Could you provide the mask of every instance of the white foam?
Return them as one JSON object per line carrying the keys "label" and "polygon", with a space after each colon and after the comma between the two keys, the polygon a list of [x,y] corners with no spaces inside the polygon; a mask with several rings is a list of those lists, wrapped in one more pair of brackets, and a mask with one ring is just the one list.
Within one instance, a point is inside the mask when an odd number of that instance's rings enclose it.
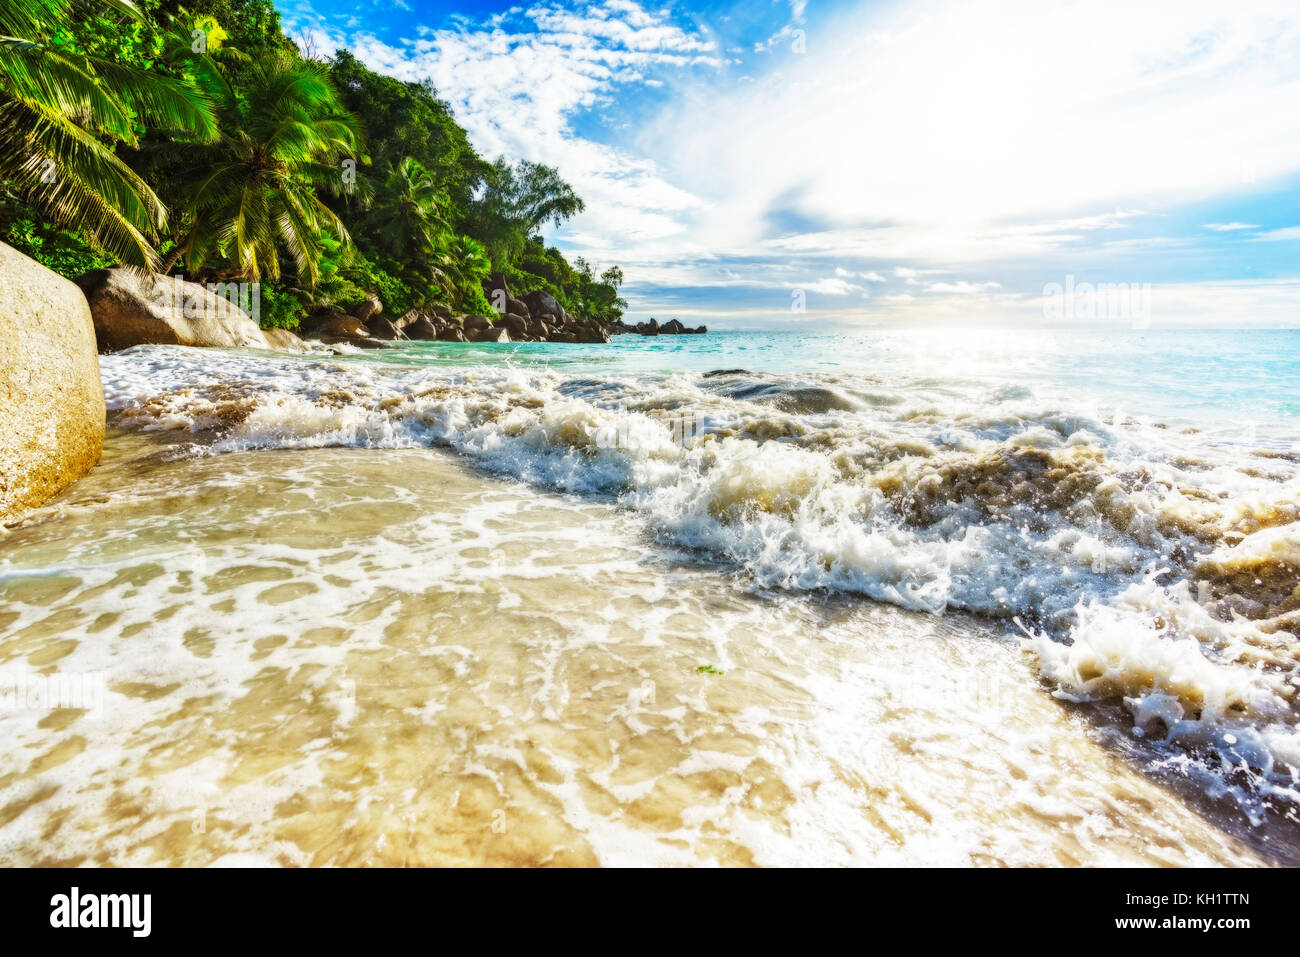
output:
{"label": "white foam", "polygon": [[[221,419],[222,403],[252,403],[252,410],[219,432],[209,451],[318,447],[399,448],[446,445],[499,473],[565,491],[616,496],[665,541],[706,550],[766,587],[850,592],[937,615],[951,608],[1034,621],[1028,641],[1046,678],[1072,698],[1124,700],[1137,723],[1173,747],[1211,755],[1215,769],[1243,764],[1273,794],[1296,797],[1297,746],[1291,702],[1279,690],[1297,668],[1265,673],[1242,662],[1241,625],[1214,616],[1188,597],[1187,585],[1156,585],[1176,549],[1217,562],[1300,557],[1295,525],[1255,531],[1238,544],[1208,546],[1182,528],[1246,529],[1260,516],[1294,501],[1300,480],[1235,468],[1231,456],[1153,428],[1132,428],[1036,405],[1026,389],[1005,394],[994,415],[972,400],[926,392],[798,417],[775,412],[771,403],[732,398],[714,383],[683,375],[590,380],[545,370],[511,368],[456,370],[140,347],[102,359],[108,405],[125,422],[145,428],[211,430]],[[981,495],[948,495],[943,466],[980,468],[981,456],[1056,455],[1097,472],[1066,510],[1056,511],[1030,499],[989,512]],[[934,494],[937,502],[924,522],[910,516],[876,479],[896,475],[908,494]],[[699,431],[684,445],[672,434],[672,414],[690,410]],[[881,388],[858,384],[860,395]],[[1224,749],[1224,732],[1238,743]]]}

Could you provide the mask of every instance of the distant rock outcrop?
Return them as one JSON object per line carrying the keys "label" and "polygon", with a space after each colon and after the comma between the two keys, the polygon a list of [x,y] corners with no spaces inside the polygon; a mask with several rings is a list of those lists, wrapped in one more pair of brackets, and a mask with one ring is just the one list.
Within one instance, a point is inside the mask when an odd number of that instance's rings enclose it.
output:
{"label": "distant rock outcrop", "polygon": [[695,328],[686,327],[680,321],[675,318],[661,325],[653,317],[648,321],[631,326],[620,322],[615,324],[613,328],[615,332],[620,334],[635,333],[645,336],[699,334],[707,334],[707,327],[703,325]]}

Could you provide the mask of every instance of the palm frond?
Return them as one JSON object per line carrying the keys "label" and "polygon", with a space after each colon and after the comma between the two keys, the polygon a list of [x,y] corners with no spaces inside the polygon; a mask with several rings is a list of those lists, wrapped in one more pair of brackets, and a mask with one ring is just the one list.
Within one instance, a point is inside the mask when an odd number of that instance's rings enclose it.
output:
{"label": "palm frond", "polygon": [[182,82],[143,71],[133,67],[98,60],[93,62],[96,73],[149,125],[162,130],[194,134],[201,142],[211,142],[217,138],[217,127],[212,105],[198,90]]}
{"label": "palm frond", "polygon": [[61,114],[40,113],[15,100],[0,107],[0,175],[33,206],[58,225],[83,232],[95,246],[141,268],[152,268],[158,260],[147,235],[164,221],[164,208],[147,184],[101,142]]}
{"label": "palm frond", "polygon": [[0,37],[0,89],[9,96],[38,109],[63,113],[123,141],[134,142],[135,136],[131,116],[124,103],[103,88],[86,64],[37,42],[9,37]]}

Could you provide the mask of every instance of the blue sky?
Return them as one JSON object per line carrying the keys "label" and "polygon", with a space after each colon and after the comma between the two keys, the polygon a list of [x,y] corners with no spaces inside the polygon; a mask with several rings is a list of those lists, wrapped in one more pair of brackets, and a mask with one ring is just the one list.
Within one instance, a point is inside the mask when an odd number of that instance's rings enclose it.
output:
{"label": "blue sky", "polygon": [[554,164],[588,201],[588,211],[549,238],[570,254],[625,267],[631,318],[678,316],[720,327],[938,322],[1044,322],[1044,288],[1063,283],[1124,283],[1148,289],[1151,324],[1300,326],[1300,6],[1293,0],[927,0],[884,2],[769,0],[706,3],[572,2],[431,4],[412,0],[279,0],[287,31],[326,52],[346,45],[374,69],[407,79],[431,78],[482,152]]}

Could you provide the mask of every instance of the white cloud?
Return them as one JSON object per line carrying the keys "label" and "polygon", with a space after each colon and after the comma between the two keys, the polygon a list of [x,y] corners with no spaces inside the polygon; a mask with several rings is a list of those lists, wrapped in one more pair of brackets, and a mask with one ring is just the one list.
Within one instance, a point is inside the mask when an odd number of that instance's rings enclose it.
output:
{"label": "white cloud", "polygon": [[[1226,8],[1216,0],[1101,0],[1087,4],[1016,0],[998,2],[934,1],[845,11],[841,22],[808,33],[808,55],[779,57],[770,73],[742,86],[719,76],[719,88],[685,98],[642,132],[641,147],[677,185],[716,203],[709,237],[716,246],[735,247],[762,241],[764,212],[794,194],[799,212],[842,239],[861,230],[864,257],[876,253],[883,230],[940,237],[945,249],[973,246],[974,235],[998,231],[1004,239],[1040,248],[1095,229],[1120,229],[1135,212],[1239,192],[1300,168],[1300,59],[1290,53],[1300,44],[1300,10],[1292,0],[1249,0]],[[1253,164],[1255,184],[1244,183],[1243,168]],[[1050,231],[1034,234],[1035,223],[1053,223]]]}
{"label": "white cloud", "polygon": [[1229,223],[1206,223],[1203,228],[1218,232],[1227,232],[1248,229],[1255,229],[1259,226],[1252,224],[1248,224],[1234,221]]}
{"label": "white cloud", "polygon": [[791,282],[787,281],[783,283],[784,288],[798,289],[819,294],[837,296],[844,296],[855,292],[865,293],[864,287],[850,283],[841,278],[830,277],[821,279],[810,283]]}
{"label": "white cloud", "polygon": [[971,295],[981,293],[989,290],[1002,288],[1000,283],[990,281],[974,283],[963,280],[956,282],[937,282],[927,285],[927,291],[934,293],[945,293],[965,295]]}
{"label": "white cloud", "polygon": [[1250,238],[1255,241],[1295,241],[1300,240],[1300,226],[1293,226],[1266,231]]}

